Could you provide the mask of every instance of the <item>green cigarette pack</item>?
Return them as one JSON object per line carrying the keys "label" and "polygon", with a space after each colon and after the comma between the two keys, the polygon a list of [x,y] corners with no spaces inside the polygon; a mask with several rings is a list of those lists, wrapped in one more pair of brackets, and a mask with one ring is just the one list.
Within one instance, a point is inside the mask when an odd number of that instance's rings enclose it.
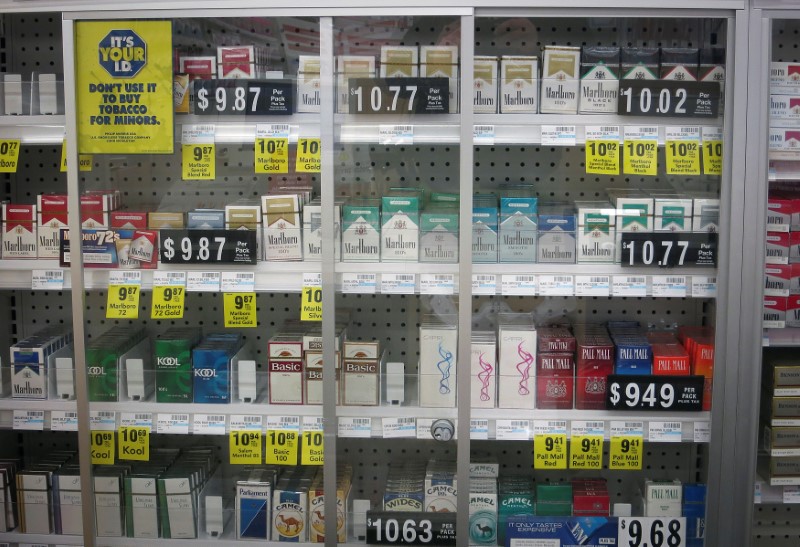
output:
{"label": "green cigarette pack", "polygon": [[145,339],[147,335],[145,329],[118,325],[89,342],[86,352],[86,361],[88,381],[89,400],[96,402],[116,402],[120,400],[121,375],[123,371],[122,357]]}
{"label": "green cigarette pack", "polygon": [[193,377],[191,355],[191,350],[199,343],[201,336],[201,329],[189,327],[174,327],[159,335],[154,341],[154,357],[156,381],[156,401],[162,403],[184,402],[190,404],[193,400]]}

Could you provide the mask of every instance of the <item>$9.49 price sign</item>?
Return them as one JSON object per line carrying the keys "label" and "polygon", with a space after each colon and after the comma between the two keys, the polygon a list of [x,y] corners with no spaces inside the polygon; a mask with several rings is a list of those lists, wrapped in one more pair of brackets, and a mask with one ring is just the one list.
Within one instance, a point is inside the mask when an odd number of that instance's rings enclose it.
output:
{"label": "$9.49 price sign", "polygon": [[224,303],[224,324],[225,328],[246,327],[257,327],[257,318],[256,297],[255,293],[224,293],[223,297]]}
{"label": "$9.49 price sign", "polygon": [[626,547],[686,547],[686,517],[620,517],[618,523],[618,545]]}
{"label": "$9.49 price sign", "polygon": [[230,456],[229,460],[231,464],[258,464],[262,463],[262,443],[260,431],[251,431],[238,430],[230,432],[229,439]]}
{"label": "$9.49 price sign", "polygon": [[106,312],[106,318],[110,319],[114,318],[133,319],[138,319],[140,288],[138,285],[127,285],[109,284],[108,289]]}

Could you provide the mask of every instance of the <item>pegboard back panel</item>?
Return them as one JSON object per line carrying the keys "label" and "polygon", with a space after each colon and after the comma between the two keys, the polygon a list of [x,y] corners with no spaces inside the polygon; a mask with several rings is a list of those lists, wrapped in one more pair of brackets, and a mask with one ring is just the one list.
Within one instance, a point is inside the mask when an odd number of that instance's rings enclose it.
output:
{"label": "pegboard back panel", "polygon": [[3,17],[3,24],[2,33],[6,43],[14,46],[4,49],[5,59],[4,72],[18,73],[23,76],[23,80],[30,77],[33,72],[63,74],[61,13],[41,13],[8,14]]}
{"label": "pegboard back panel", "polygon": [[796,547],[800,542],[800,506],[793,504],[754,504],[753,539],[752,544],[756,547]]}
{"label": "pegboard back panel", "polygon": [[19,163],[17,173],[10,175],[10,188],[9,199],[15,200],[20,203],[36,203],[36,196],[43,193],[67,193],[67,182],[66,173],[60,173],[61,146],[46,145],[22,145],[20,149]]}
{"label": "pegboard back panel", "polygon": [[71,325],[73,321],[72,315],[71,296],[69,291],[54,292],[50,291],[13,291],[12,309],[10,310],[13,326],[13,341],[32,335],[49,325],[56,324],[62,324]]}
{"label": "pegboard back panel", "polygon": [[771,50],[771,60],[777,62],[797,62],[800,57],[800,47],[798,41],[800,38],[800,20],[796,19],[773,20],[773,26]]}

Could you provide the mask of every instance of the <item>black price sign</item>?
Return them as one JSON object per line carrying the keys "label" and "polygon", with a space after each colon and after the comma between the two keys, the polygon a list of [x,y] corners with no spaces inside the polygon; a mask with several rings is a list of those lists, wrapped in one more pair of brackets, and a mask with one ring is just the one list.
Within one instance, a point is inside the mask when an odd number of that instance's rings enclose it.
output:
{"label": "black price sign", "polygon": [[705,118],[714,118],[718,117],[720,99],[720,85],[716,82],[693,82],[665,80],[621,80],[618,98],[618,115],[670,117]]}
{"label": "black price sign", "polygon": [[257,264],[257,241],[256,232],[252,230],[160,230],[160,262],[167,264],[206,264],[210,263],[223,264]]}
{"label": "black price sign", "polygon": [[197,80],[193,81],[194,97],[194,114],[199,115],[292,115],[294,108],[294,87],[290,81],[284,80],[266,80],[262,81],[254,80],[234,79],[230,80]]}
{"label": "black price sign", "polygon": [[704,386],[704,376],[610,375],[607,380],[607,386],[606,409],[611,410],[650,411],[663,411],[668,410],[701,412]]}
{"label": "black price sign", "polygon": [[688,233],[676,232],[648,233],[634,232],[622,234],[622,250],[621,266],[630,266],[681,267],[685,266],[714,267],[717,261],[718,233]]}
{"label": "black price sign", "polygon": [[348,80],[349,96],[349,109],[351,113],[370,114],[404,113],[411,114],[444,114],[449,113],[449,80],[445,78],[356,78]]}
{"label": "black price sign", "polygon": [[686,545],[686,534],[687,526],[686,517],[621,517],[618,522],[618,545],[630,547],[682,547]]}
{"label": "black price sign", "polygon": [[419,545],[456,546],[456,513],[387,512],[367,511],[367,544],[374,545]]}

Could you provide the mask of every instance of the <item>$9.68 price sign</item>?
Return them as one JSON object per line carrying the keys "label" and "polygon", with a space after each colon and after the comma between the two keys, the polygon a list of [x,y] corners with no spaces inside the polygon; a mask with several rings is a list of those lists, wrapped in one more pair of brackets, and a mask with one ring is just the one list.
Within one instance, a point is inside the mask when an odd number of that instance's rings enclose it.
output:
{"label": "$9.68 price sign", "polygon": [[456,513],[387,512],[367,511],[367,544],[374,545],[423,545],[456,546]]}
{"label": "$9.68 price sign", "polygon": [[160,234],[161,240],[159,251],[160,261],[166,264],[257,264],[257,244],[256,231],[252,230],[161,230]]}
{"label": "$9.68 price sign", "polygon": [[618,545],[625,547],[686,547],[686,517],[620,517],[618,523]]}
{"label": "$9.68 price sign", "polygon": [[703,376],[690,376],[610,375],[607,380],[607,391],[606,408],[610,410],[653,411],[673,410],[680,411],[701,411],[704,380]]}

